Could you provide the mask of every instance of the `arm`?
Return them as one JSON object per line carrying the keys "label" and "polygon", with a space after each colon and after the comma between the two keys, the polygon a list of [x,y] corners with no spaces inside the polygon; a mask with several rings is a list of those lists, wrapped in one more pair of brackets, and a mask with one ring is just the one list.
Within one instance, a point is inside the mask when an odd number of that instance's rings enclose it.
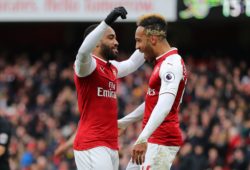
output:
{"label": "arm", "polygon": [[76,131],[65,143],[59,145],[56,149],[54,153],[55,156],[57,156],[61,155],[68,149],[73,146],[73,143],[76,135]]}
{"label": "arm", "polygon": [[135,71],[145,62],[144,55],[143,53],[139,52],[139,50],[136,50],[130,57],[129,59],[121,62],[119,62],[112,60],[111,62],[118,70],[118,78],[120,78],[126,76],[131,73]]}
{"label": "arm", "polygon": [[165,93],[160,95],[157,103],[146,125],[140,135],[135,144],[139,144],[142,143],[147,142],[147,140],[151,135],[164,120],[169,113],[171,109],[175,99],[175,95],[174,95],[170,93]]}
{"label": "arm", "polygon": [[126,129],[128,125],[134,122],[138,121],[142,119],[145,108],[145,102],[144,102],[139,106],[132,112],[126,116],[121,119],[118,120],[118,128],[125,129]]}
{"label": "arm", "polygon": [[96,66],[96,62],[94,58],[92,58],[91,53],[92,51],[95,47],[98,42],[101,38],[108,27],[108,25],[103,21],[86,37],[79,49],[75,61],[75,74],[76,72],[77,76],[82,77],[88,76],[90,74],[94,71]]}
{"label": "arm", "polygon": [[109,14],[104,21],[103,21],[86,37],[81,46],[76,57],[75,64],[75,71],[78,77],[84,77],[89,75],[95,70],[96,66],[96,62],[94,58],[92,58],[91,53],[92,51],[100,40],[108,27],[119,17],[120,17],[125,20],[127,13],[126,8],[122,7],[117,7],[112,10]]}

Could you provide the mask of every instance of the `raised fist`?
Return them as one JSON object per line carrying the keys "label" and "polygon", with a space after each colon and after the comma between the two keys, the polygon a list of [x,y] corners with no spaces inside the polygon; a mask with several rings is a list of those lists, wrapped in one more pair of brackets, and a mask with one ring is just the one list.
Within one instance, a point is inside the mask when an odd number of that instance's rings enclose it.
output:
{"label": "raised fist", "polygon": [[106,18],[105,21],[106,24],[111,25],[120,15],[122,19],[126,19],[127,12],[125,8],[123,7],[117,7],[115,8],[114,8]]}

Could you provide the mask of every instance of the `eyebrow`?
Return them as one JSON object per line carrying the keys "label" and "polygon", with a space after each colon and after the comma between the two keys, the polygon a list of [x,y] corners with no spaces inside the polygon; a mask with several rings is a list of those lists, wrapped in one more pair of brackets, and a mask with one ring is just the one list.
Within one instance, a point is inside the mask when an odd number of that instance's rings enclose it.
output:
{"label": "eyebrow", "polygon": [[116,35],[114,34],[109,34],[106,36],[111,37],[116,37]]}

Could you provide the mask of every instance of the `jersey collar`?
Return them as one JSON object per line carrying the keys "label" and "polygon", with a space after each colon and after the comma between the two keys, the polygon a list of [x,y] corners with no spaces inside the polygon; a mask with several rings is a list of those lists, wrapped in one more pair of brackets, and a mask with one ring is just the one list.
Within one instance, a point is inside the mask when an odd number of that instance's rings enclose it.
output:
{"label": "jersey collar", "polygon": [[168,57],[169,56],[174,54],[178,54],[178,49],[176,48],[170,48],[172,49],[168,51],[161,55],[156,58],[156,63],[158,63],[162,61]]}
{"label": "jersey collar", "polygon": [[98,57],[94,55],[93,56],[94,58],[99,61],[99,63],[103,65],[107,65],[110,66],[112,64],[108,61],[105,61],[105,60]]}
{"label": "jersey collar", "polygon": [[103,62],[103,63],[107,63],[108,62],[94,55],[93,56],[94,58],[99,60]]}

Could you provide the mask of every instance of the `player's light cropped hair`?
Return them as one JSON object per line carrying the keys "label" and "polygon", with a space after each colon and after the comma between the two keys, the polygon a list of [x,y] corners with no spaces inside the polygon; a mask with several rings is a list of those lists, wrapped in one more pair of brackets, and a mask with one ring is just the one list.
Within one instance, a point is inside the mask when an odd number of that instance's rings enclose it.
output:
{"label": "player's light cropped hair", "polygon": [[153,35],[158,36],[164,38],[166,38],[167,32],[167,23],[165,19],[162,15],[158,14],[147,14],[142,16],[141,16],[137,22],[137,26],[141,26],[145,28],[145,32],[147,36]]}

